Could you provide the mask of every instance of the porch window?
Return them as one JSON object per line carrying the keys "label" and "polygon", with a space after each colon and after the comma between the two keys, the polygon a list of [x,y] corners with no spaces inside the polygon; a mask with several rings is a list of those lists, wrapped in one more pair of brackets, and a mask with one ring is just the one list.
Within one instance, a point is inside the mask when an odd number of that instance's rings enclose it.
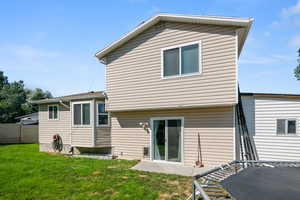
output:
{"label": "porch window", "polygon": [[170,48],[162,49],[162,53],[163,73],[163,77],[178,76],[192,74],[196,73],[200,73],[201,64],[201,44],[202,43],[198,42],[196,43],[192,43]]}
{"label": "porch window", "polygon": [[58,105],[49,105],[48,108],[48,119],[51,120],[57,120],[58,118]]}
{"label": "porch window", "polygon": [[277,135],[295,135],[297,131],[296,132],[297,127],[296,129],[296,124],[297,124],[295,119],[277,119]]}
{"label": "porch window", "polygon": [[109,121],[108,122],[109,117],[108,116],[108,112],[106,112],[105,105],[105,103],[101,102],[97,102],[97,125],[100,126],[104,125],[108,125]]}
{"label": "porch window", "polygon": [[90,125],[90,103],[74,103],[73,106],[73,124],[76,125]]}

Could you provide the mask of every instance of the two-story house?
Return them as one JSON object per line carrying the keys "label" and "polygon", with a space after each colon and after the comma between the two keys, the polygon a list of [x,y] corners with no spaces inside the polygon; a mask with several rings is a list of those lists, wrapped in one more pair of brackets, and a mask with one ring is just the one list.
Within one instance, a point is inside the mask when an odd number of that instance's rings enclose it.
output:
{"label": "two-story house", "polygon": [[[158,14],[142,23],[133,30],[97,53],[96,57],[106,65],[106,91],[67,96],[39,101],[40,107],[40,150],[45,151],[51,151],[52,134],[61,134],[65,151],[71,147],[78,149],[93,149],[104,150],[120,158],[158,161],[180,163],[193,166],[198,159],[198,153],[200,147],[204,165],[209,166],[215,166],[236,159],[237,153],[235,122],[235,106],[238,102],[237,62],[253,20],[252,18],[218,17],[191,15],[165,14]],[[198,141],[200,135],[200,146]]]}

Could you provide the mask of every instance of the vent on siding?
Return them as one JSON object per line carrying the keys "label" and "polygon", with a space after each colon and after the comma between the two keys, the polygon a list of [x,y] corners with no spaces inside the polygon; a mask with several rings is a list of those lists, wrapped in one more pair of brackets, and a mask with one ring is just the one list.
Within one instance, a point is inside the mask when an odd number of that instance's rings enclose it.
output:
{"label": "vent on siding", "polygon": [[143,147],[143,153],[144,157],[149,157],[149,147]]}

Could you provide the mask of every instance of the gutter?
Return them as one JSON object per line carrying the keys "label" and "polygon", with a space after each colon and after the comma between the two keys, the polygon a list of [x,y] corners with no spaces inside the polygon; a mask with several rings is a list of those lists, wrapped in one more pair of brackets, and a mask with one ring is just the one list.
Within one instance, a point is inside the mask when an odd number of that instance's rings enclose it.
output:
{"label": "gutter", "polygon": [[79,97],[81,96],[73,97],[63,97],[59,98],[45,99],[33,101],[30,101],[30,103],[37,104],[54,103],[68,102],[74,100],[82,100],[86,99],[101,98],[105,98],[105,95],[103,94],[99,95],[95,95],[83,96]]}

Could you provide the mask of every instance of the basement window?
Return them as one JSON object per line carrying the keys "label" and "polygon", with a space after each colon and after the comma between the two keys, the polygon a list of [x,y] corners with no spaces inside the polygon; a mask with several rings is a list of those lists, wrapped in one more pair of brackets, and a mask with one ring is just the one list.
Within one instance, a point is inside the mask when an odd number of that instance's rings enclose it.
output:
{"label": "basement window", "polygon": [[277,135],[295,135],[297,132],[297,124],[295,119],[277,119]]}
{"label": "basement window", "polygon": [[103,102],[97,102],[97,126],[101,126],[108,125],[109,123],[109,119],[108,112],[106,112],[105,105],[105,103]]}
{"label": "basement window", "polygon": [[164,78],[176,76],[181,76],[188,75],[199,74],[201,70],[201,42],[193,42],[195,43],[190,43],[172,47],[170,47],[162,49],[162,71],[162,75]]}
{"label": "basement window", "polygon": [[48,119],[51,120],[58,120],[58,105],[49,105],[48,108]]}
{"label": "basement window", "polygon": [[77,126],[90,125],[90,119],[91,115],[90,108],[90,102],[75,102],[77,103],[73,103],[73,125]]}

